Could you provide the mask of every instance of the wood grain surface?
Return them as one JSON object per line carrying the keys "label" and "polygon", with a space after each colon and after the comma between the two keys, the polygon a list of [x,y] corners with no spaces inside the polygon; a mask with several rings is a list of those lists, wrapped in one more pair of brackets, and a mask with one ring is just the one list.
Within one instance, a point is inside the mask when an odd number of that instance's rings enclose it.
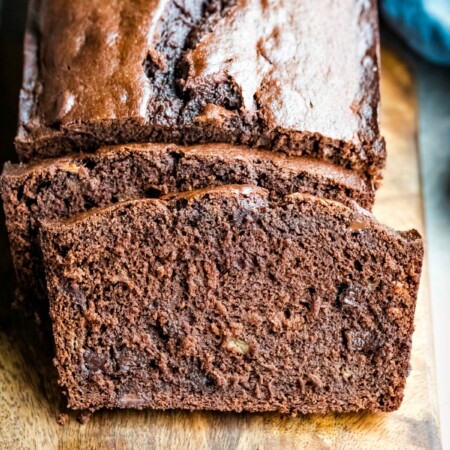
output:
{"label": "wood grain surface", "polygon": [[[425,266],[416,315],[416,329],[413,342],[412,371],[407,383],[405,398],[399,411],[386,414],[354,414],[289,417],[272,414],[241,414],[201,412],[109,411],[96,413],[86,425],[80,425],[72,413],[66,426],[56,424],[61,403],[51,364],[51,347],[37,343],[32,327],[19,321],[11,311],[2,315],[0,334],[0,449],[250,449],[436,449],[440,448],[439,429],[431,334],[430,307],[427,284],[427,271]],[[380,220],[397,229],[416,228],[423,232],[422,205],[416,139],[416,102],[413,82],[407,69],[393,53],[385,49],[382,54],[382,131],[387,140],[389,156],[384,184],[378,193],[375,213]],[[11,270],[6,253],[1,260],[2,278],[2,303],[9,302],[11,277]]]}

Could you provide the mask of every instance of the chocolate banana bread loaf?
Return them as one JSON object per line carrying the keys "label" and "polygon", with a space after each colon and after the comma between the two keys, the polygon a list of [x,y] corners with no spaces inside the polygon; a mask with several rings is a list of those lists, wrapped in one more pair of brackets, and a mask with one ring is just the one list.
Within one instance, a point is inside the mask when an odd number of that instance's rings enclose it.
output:
{"label": "chocolate banana bread loaf", "polygon": [[30,165],[16,165],[6,164],[1,179],[1,191],[19,287],[17,302],[25,302],[22,309],[41,316],[48,314],[44,273],[37,237],[40,220],[63,218],[100,206],[106,206],[122,200],[160,196],[169,193],[225,184],[254,184],[268,189],[274,198],[299,191],[345,202],[355,199],[362,207],[371,208],[373,201],[373,188],[357,173],[318,160],[301,157],[289,157],[273,152],[254,150],[244,147],[235,147],[225,144],[200,145],[189,147],[181,147],[171,144],[129,144],[131,145],[104,148],[95,153],[74,155]]}
{"label": "chocolate banana bread loaf", "polygon": [[423,253],[421,238],[416,231],[397,232],[377,223],[367,211],[302,193],[272,199],[266,189],[247,186],[225,186],[151,199],[122,202],[61,221],[43,221],[40,237],[46,270],[56,348],[56,366],[71,409],[127,408],[175,408],[238,411],[276,411],[296,413],[339,411],[392,411],[400,406],[408,369],[414,313]]}
{"label": "chocolate banana bread loaf", "polygon": [[379,82],[377,7],[375,0],[276,0],[268,2],[264,0],[117,0],[111,3],[100,0],[33,0],[25,43],[25,67],[20,110],[20,130],[16,141],[17,151],[23,160],[59,155],[74,151],[92,151],[105,144],[154,141],[186,143],[211,142],[238,143],[328,160],[366,175],[376,184],[385,161],[385,147],[378,128]]}

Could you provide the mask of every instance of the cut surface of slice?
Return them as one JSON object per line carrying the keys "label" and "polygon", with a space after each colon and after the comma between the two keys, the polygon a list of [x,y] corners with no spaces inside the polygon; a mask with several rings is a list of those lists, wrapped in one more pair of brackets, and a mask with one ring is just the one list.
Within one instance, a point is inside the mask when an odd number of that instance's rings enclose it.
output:
{"label": "cut surface of slice", "polygon": [[423,255],[422,240],[416,231],[398,232],[381,225],[367,211],[305,194],[294,194],[272,200],[267,190],[252,186],[225,186],[171,195],[158,199],[134,200],[95,210],[61,221],[43,222],[40,237],[45,262],[56,349],[55,362],[70,408],[95,410],[101,408],[210,409],[228,411],[279,411],[285,413],[323,413],[331,411],[392,411],[400,406],[408,370],[415,305]]}

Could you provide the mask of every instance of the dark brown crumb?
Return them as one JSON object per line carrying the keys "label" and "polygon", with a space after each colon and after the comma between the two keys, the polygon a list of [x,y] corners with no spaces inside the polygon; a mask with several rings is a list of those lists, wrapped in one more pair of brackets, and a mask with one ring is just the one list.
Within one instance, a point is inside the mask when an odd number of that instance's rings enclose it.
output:
{"label": "dark brown crumb", "polygon": [[[284,413],[316,413],[352,411],[393,411],[400,406],[409,365],[414,313],[423,254],[422,242],[417,232],[397,232],[383,226],[363,210],[301,193],[271,200],[268,191],[252,186],[226,186],[166,196],[160,199],[123,202],[62,221],[45,222],[41,230],[41,243],[46,265],[50,304],[57,353],[55,362],[70,408],[95,410],[101,408],[212,409],[232,411],[278,411]],[[357,221],[365,225],[355,230],[350,226]]]}

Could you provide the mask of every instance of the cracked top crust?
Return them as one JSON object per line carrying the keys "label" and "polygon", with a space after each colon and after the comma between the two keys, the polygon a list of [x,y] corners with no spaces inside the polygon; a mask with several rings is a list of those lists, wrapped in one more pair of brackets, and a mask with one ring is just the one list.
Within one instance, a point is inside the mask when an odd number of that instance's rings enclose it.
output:
{"label": "cracked top crust", "polygon": [[303,0],[113,0],[80,0],[68,3],[63,0],[35,0],[31,6],[26,43],[26,59],[23,89],[21,95],[21,123],[16,143],[21,159],[58,155],[75,150],[93,150],[100,145],[138,141],[205,142],[229,142],[280,150],[289,154],[303,154],[328,160],[345,167],[355,169],[376,180],[385,160],[384,142],[379,134],[377,112],[379,101],[378,33],[375,1],[368,0],[318,0],[314,2]]}

